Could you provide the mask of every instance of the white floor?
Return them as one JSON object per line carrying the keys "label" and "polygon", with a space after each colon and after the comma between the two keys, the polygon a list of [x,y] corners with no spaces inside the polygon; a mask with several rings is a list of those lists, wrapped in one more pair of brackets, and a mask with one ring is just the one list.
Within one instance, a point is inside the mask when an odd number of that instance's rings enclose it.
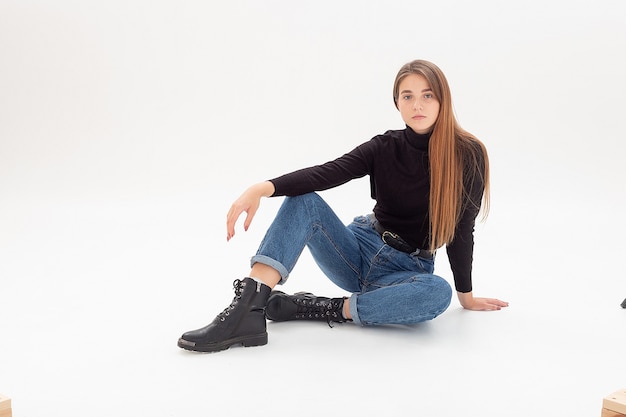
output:
{"label": "white floor", "polygon": [[[540,253],[523,253],[515,242],[486,236],[476,256],[476,294],[507,299],[511,307],[499,312],[469,312],[461,309],[455,299],[450,309],[434,321],[407,328],[362,328],[352,324],[339,324],[331,329],[324,323],[268,323],[269,345],[255,348],[235,347],[217,354],[197,354],[179,350],[175,340],[184,331],[203,326],[232,300],[231,281],[244,276],[248,261],[236,248],[211,235],[203,218],[211,213],[209,200],[177,204],[37,204],[2,207],[0,248],[2,255],[0,378],[3,394],[12,397],[14,416],[209,415],[242,415],[246,413],[275,416],[337,414],[344,409],[347,415],[518,416],[542,415],[599,416],[602,397],[625,386],[623,352],[625,311],[620,308],[626,289],[621,273],[607,266],[607,254],[575,254],[575,244],[556,245]],[[325,281],[305,252],[285,291],[309,290],[331,296],[343,294]],[[445,256],[440,256],[441,272],[446,275]],[[253,236],[236,236],[244,243],[257,238]]]}
{"label": "white floor", "polygon": [[[626,233],[623,118],[626,89],[626,15],[620,0],[568,2],[529,0],[519,5],[486,0],[421,2],[293,1],[132,0],[31,2],[0,0],[0,393],[12,398],[14,417],[207,416],[211,415],[336,416],[599,416],[603,397],[626,386],[626,311],[619,306],[626,296],[623,237]],[[250,230],[226,243],[224,219],[231,202],[251,183],[334,158],[380,132],[403,127],[390,95],[393,78],[401,64],[420,57],[438,63],[449,78],[459,123],[484,141],[490,153],[492,173],[492,211],[486,223],[477,225],[474,270],[474,294],[508,300],[511,306],[499,312],[464,312],[456,300],[440,318],[414,327],[362,328],[347,323],[330,328],[324,323],[268,323],[269,344],[261,348],[234,348],[215,354],[193,354],[175,346],[180,333],[203,326],[232,301],[232,280],[246,276],[248,263],[282,199],[265,199]],[[366,178],[322,194],[345,221],[372,209]],[[324,278],[305,251],[284,291],[306,290],[328,296],[343,295]],[[452,280],[444,251],[439,252],[435,272]]]}

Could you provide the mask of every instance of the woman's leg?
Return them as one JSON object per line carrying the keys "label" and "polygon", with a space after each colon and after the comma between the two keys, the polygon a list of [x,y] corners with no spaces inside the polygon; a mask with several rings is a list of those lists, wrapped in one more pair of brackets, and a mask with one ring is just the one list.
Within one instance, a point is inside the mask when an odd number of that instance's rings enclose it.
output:
{"label": "woman's leg", "polygon": [[346,227],[322,198],[316,192],[304,195],[286,198],[260,245],[256,255],[251,258],[251,276],[260,280],[270,287],[285,283],[303,251],[307,245],[315,260],[325,274],[340,287],[350,292],[360,292],[359,282],[361,263],[361,254],[358,240],[350,230]]}
{"label": "woman's leg", "polygon": [[179,339],[178,346],[188,350],[211,352],[227,349],[233,345],[255,346],[267,344],[265,310],[272,286],[285,281],[296,263],[305,246],[311,243],[317,248],[327,247],[323,252],[327,258],[325,264],[332,264],[334,269],[341,272],[342,280],[349,291],[358,290],[358,271],[359,245],[353,234],[346,228],[323,200],[316,193],[286,199],[262,242],[257,253],[251,260],[252,268],[250,277],[235,281],[235,296],[230,306],[225,309],[209,324],[202,328],[184,333]]}
{"label": "woman's leg", "polygon": [[[339,286],[353,293],[348,302],[341,302],[343,309],[343,317],[362,325],[403,324],[412,324],[432,319],[446,310],[450,303],[452,291],[449,284],[442,278],[433,274],[434,268],[434,260],[420,258],[411,254],[404,253],[387,246],[373,227],[373,218],[369,216],[358,216],[347,228],[350,233],[357,240],[359,255],[352,254],[349,263],[354,274],[346,273],[345,262],[333,255],[334,249],[327,241],[316,239],[309,240],[308,246],[315,260],[328,277]],[[272,307],[272,315],[267,317],[278,320],[309,319],[324,319],[319,310],[332,309],[337,300],[304,293],[291,296],[280,294],[271,298],[268,310]]]}
{"label": "woman's leg", "polygon": [[451,287],[446,280],[433,274],[409,272],[398,272],[387,277],[387,281],[396,280],[392,283],[384,283],[380,282],[369,286],[360,294],[355,294],[351,297],[349,302],[354,321],[358,324],[365,325],[406,324],[414,324],[433,319],[443,313],[450,305],[452,293]]}

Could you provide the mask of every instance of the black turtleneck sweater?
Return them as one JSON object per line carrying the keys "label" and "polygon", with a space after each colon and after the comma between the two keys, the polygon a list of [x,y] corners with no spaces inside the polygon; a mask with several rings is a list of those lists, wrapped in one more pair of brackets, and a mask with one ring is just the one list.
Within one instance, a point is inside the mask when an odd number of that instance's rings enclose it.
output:
{"label": "black turtleneck sweater", "polygon": [[[429,249],[429,195],[430,187],[428,145],[431,134],[420,135],[408,127],[403,130],[394,130],[378,135],[338,158],[324,164],[298,170],[271,180],[275,187],[274,196],[294,196],[332,188],[369,174],[371,187],[371,197],[376,201],[373,211],[377,219],[384,228],[401,236],[406,242],[415,247]],[[466,175],[465,188],[469,201],[464,202],[461,216],[452,242],[446,247],[457,292],[472,292],[473,235],[475,220],[480,207],[484,186],[482,175]],[[477,148],[478,161],[485,161]]]}

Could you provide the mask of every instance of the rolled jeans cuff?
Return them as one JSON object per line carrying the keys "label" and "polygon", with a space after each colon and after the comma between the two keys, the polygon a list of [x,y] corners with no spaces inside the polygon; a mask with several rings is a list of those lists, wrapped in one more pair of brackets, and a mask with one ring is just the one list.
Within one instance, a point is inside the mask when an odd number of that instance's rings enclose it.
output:
{"label": "rolled jeans cuff", "polygon": [[260,263],[271,267],[278,271],[281,277],[280,281],[277,283],[282,286],[286,281],[289,275],[289,271],[279,262],[275,260],[264,255],[256,255],[251,258],[250,263],[251,267],[256,263]]}
{"label": "rolled jeans cuff", "polygon": [[360,319],[359,319],[357,307],[357,294],[352,294],[349,298],[348,300],[349,304],[349,309],[352,320],[355,324],[359,325],[363,325]]}

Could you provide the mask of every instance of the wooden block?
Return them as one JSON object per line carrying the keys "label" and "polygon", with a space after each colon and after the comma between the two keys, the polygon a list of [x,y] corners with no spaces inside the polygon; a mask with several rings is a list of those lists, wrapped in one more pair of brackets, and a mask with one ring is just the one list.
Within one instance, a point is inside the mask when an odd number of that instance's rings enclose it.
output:
{"label": "wooden block", "polygon": [[11,400],[7,397],[1,394],[0,395],[0,417],[12,417]]}
{"label": "wooden block", "polygon": [[623,414],[626,414],[626,389],[622,389],[611,394],[603,398],[603,408],[612,411]]}
{"label": "wooden block", "polygon": [[604,408],[602,410],[601,417],[626,417],[626,415],[621,413]]}
{"label": "wooden block", "polygon": [[0,395],[0,411],[3,411],[11,408],[11,399],[1,394]]}

